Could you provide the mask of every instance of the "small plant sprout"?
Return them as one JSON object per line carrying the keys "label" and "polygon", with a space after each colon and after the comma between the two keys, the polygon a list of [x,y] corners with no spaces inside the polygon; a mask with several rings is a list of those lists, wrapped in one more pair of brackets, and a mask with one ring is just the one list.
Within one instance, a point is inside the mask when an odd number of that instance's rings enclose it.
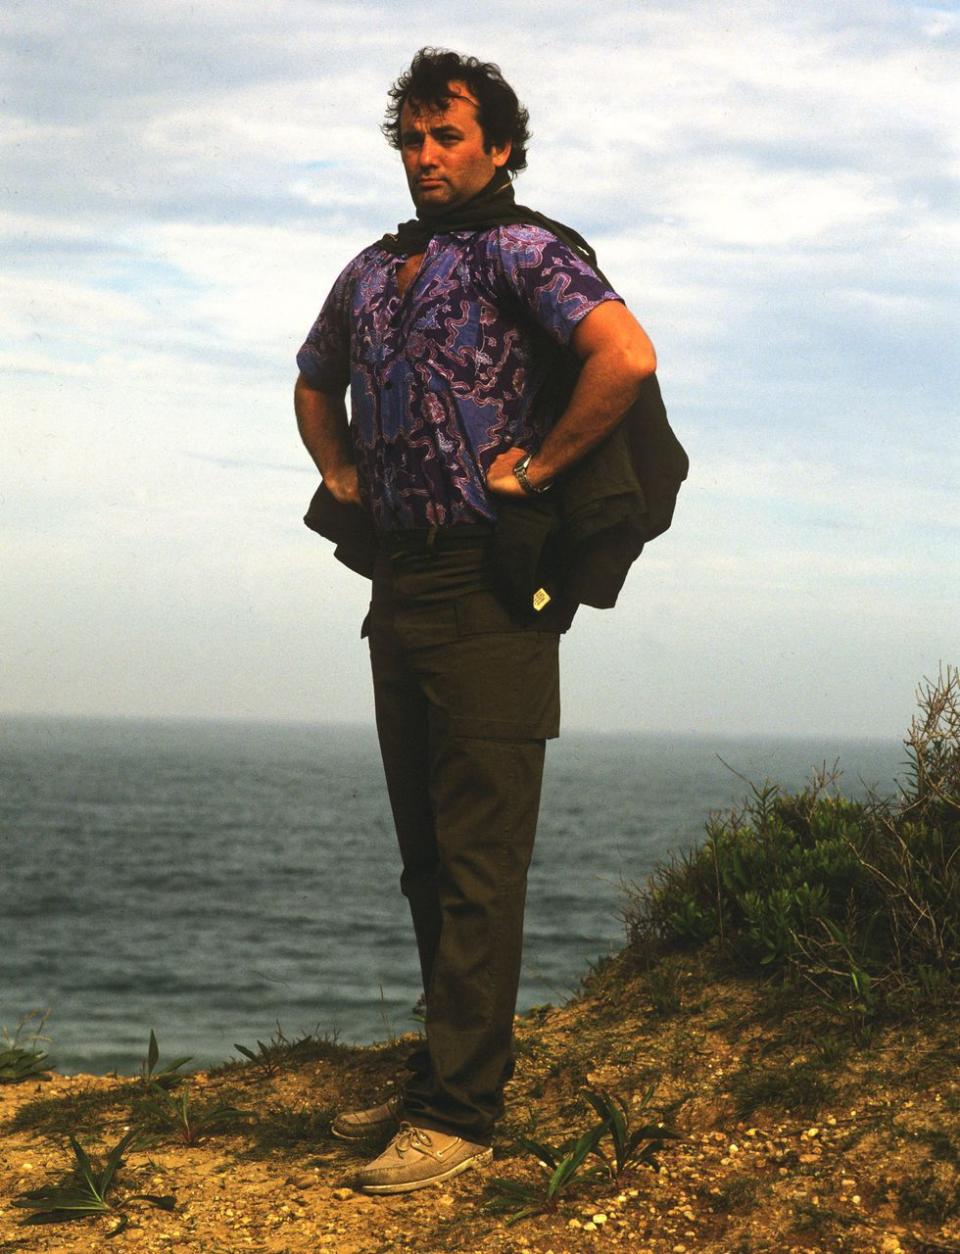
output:
{"label": "small plant sprout", "polygon": [[[3,1039],[0,1043],[0,1083],[17,1083],[31,1079],[50,1079],[50,1067],[55,1065],[42,1050],[35,1049],[37,1041],[44,1038],[40,1034],[47,1017],[46,1013],[41,1017],[39,1011],[31,1011],[21,1018],[11,1039],[5,1027],[2,1032]],[[40,1021],[33,1031],[30,1045],[26,1047],[20,1043],[21,1033],[29,1020],[40,1017]]]}
{"label": "small plant sprout", "polygon": [[[506,1222],[511,1224],[530,1216],[555,1210],[562,1196],[573,1183],[597,1175],[600,1169],[584,1168],[589,1155],[597,1156],[611,1176],[617,1180],[628,1169],[639,1166],[658,1167],[656,1154],[663,1149],[666,1139],[680,1139],[679,1135],[658,1123],[648,1122],[632,1130],[623,1101],[601,1092],[584,1090],[584,1095],[602,1121],[576,1138],[567,1139],[558,1149],[525,1137],[517,1137],[517,1143],[535,1157],[548,1176],[545,1186],[499,1177],[492,1179],[489,1184],[496,1194],[487,1204],[487,1209],[496,1212],[512,1211]],[[641,1112],[645,1112],[654,1093],[651,1086],[637,1103]],[[600,1144],[609,1135],[613,1148],[612,1160],[600,1148]]]}
{"label": "small plant sprout", "polygon": [[173,1060],[157,1071],[159,1059],[159,1049],[154,1030],[150,1030],[147,1057],[141,1063],[141,1079],[145,1085],[154,1084],[166,1089],[171,1087],[186,1077],[177,1073],[181,1067],[191,1060],[192,1056],[184,1056]]}
{"label": "small plant sprout", "polygon": [[[608,1159],[598,1147],[594,1152],[606,1162],[612,1176],[617,1179],[629,1168],[643,1165],[658,1168],[657,1153],[662,1150],[666,1139],[679,1139],[679,1134],[667,1129],[660,1123],[648,1122],[637,1128],[630,1128],[626,1106],[620,1099],[602,1092],[584,1090],[584,1096],[601,1118],[604,1130],[609,1132],[613,1150],[612,1159]],[[654,1090],[650,1086],[643,1095],[638,1104],[640,1113],[647,1109]]]}
{"label": "small plant sprout", "polygon": [[262,1068],[266,1076],[271,1076],[279,1070],[280,1061],[279,1057],[280,1051],[280,1046],[278,1042],[267,1044],[258,1039],[257,1042],[258,1050],[254,1051],[240,1043],[234,1043],[234,1048],[249,1060]]}
{"label": "small plant sprout", "polygon": [[127,1226],[128,1218],[124,1209],[129,1203],[140,1200],[167,1211],[175,1209],[175,1197],[146,1194],[131,1195],[114,1204],[107,1197],[126,1151],[134,1147],[139,1134],[131,1129],[110,1151],[103,1167],[97,1170],[81,1145],[71,1136],[70,1141],[77,1164],[75,1170],[63,1181],[27,1192],[14,1199],[12,1205],[32,1211],[24,1220],[25,1224],[68,1222],[94,1215],[116,1215],[118,1224],[108,1235],[115,1236]]}
{"label": "small plant sprout", "polygon": [[597,1143],[607,1130],[606,1124],[600,1124],[556,1148],[522,1137],[516,1142],[533,1155],[547,1174],[546,1183],[538,1186],[506,1178],[496,1177],[489,1182],[496,1195],[486,1206],[494,1212],[512,1211],[506,1223],[511,1224],[530,1216],[555,1210],[560,1200],[576,1179],[585,1177],[584,1165],[590,1154],[596,1151]]}
{"label": "small plant sprout", "polygon": [[152,1084],[145,1112],[154,1124],[159,1123],[166,1129],[172,1129],[183,1144],[194,1145],[205,1135],[234,1120],[247,1117],[251,1113],[223,1103],[198,1108],[191,1104],[191,1096],[188,1088],[184,1088],[176,1095],[169,1094],[160,1084]]}

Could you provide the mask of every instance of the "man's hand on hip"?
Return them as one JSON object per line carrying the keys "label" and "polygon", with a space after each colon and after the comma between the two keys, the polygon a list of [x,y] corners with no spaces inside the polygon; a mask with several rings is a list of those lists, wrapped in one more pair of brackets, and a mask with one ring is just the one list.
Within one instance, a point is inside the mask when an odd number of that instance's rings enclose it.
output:
{"label": "man's hand on hip", "polygon": [[[514,468],[520,460],[526,456],[526,449],[513,447],[498,455],[491,464],[486,475],[486,485],[491,492],[501,495],[519,497],[527,495],[514,472]],[[539,472],[535,457],[527,465],[527,479],[534,488],[542,488],[547,481],[547,476]]]}
{"label": "man's hand on hip", "polygon": [[362,505],[358,484],[358,477],[349,435],[345,401],[341,393],[327,393],[310,385],[302,373],[298,376],[294,393],[296,415],[301,436],[316,465],[329,492],[339,504]]}
{"label": "man's hand on hip", "polygon": [[323,476],[323,480],[331,494],[338,503],[346,505],[362,505],[359,489],[357,469],[355,465],[349,465],[334,473],[329,473]]}

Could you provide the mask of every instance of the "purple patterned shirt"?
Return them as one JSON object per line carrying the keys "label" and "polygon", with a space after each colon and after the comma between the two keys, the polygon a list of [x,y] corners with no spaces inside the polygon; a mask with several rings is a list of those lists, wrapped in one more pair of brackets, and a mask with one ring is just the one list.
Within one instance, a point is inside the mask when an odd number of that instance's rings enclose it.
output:
{"label": "purple patterned shirt", "polygon": [[379,528],[420,527],[492,520],[496,515],[495,497],[485,489],[484,473],[497,455],[512,445],[535,451],[568,402],[562,382],[564,349],[580,320],[605,300],[621,300],[576,253],[543,228],[523,224],[435,236],[427,247],[420,270],[401,296],[396,274],[405,259],[372,244],[351,261],[338,278],[296,359],[308,386],[339,396],[350,386],[351,424],[362,496]]}

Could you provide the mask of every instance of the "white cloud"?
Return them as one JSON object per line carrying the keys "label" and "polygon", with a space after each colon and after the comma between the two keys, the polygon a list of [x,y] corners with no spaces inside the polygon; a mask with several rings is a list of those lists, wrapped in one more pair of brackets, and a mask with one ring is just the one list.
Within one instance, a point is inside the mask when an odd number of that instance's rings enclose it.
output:
{"label": "white cloud", "polygon": [[[161,8],[64,0],[62,5],[7,6],[3,142],[10,202],[0,216],[5,262],[3,411],[8,433],[4,502],[12,539],[4,603],[29,607],[27,633],[10,623],[14,705],[50,708],[60,691],[68,708],[160,712],[159,698],[141,673],[146,655],[166,682],[168,712],[311,714],[296,679],[353,632],[364,588],[336,569],[298,523],[313,479],[289,412],[294,354],[332,280],[353,253],[410,211],[397,160],[378,133],[387,84],[421,43],[444,44],[499,61],[531,110],[534,140],[517,196],[581,228],[657,343],[667,404],[694,462],[673,532],[650,550],[615,616],[589,616],[570,646],[572,722],[593,718],[589,654],[604,640],[627,658],[639,636],[680,684],[678,724],[789,727],[791,709],[809,726],[900,730],[881,694],[892,675],[910,693],[924,649],[942,648],[952,604],[938,575],[955,536],[956,266],[960,232],[955,216],[960,102],[953,88],[956,15],[944,8],[847,1],[825,9],[752,0],[719,8],[702,0],[586,9],[576,1],[402,6],[289,0],[282,6],[239,6],[232,0],[172,0]],[[808,669],[823,664],[835,679],[814,699],[802,674],[775,677],[772,659],[792,650]],[[313,605],[318,639],[302,640],[303,591],[318,581],[331,593]],[[603,709],[627,724],[636,712],[629,681],[621,679]],[[365,679],[352,676],[337,687],[338,708],[367,707]],[[669,680],[647,675],[659,709],[669,708]],[[247,664],[231,677],[218,636]],[[178,606],[165,632],[152,624],[167,604]],[[869,690],[859,713],[851,674]],[[111,641],[100,660],[89,641]],[[264,664],[263,636],[278,643]]]}
{"label": "white cloud", "polygon": [[667,211],[684,220],[697,245],[716,243],[749,247],[752,251],[811,243],[824,248],[850,239],[850,235],[896,208],[895,202],[868,177],[852,172],[834,175],[795,171],[764,171],[755,163],[707,159],[687,170],[685,179],[672,187]]}
{"label": "white cloud", "polygon": [[58,278],[31,278],[11,277],[5,284],[6,309],[4,317],[11,331],[19,327],[22,334],[68,334],[78,347],[97,342],[114,330],[143,324],[149,315],[139,302],[125,295]]}

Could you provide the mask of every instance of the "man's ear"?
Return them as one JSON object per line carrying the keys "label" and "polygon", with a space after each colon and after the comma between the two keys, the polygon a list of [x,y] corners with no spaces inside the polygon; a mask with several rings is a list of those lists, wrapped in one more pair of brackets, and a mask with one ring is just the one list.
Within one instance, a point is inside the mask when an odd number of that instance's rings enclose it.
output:
{"label": "man's ear", "polygon": [[507,141],[503,147],[491,146],[491,154],[495,167],[502,168],[509,159],[512,149],[512,145],[511,141]]}

